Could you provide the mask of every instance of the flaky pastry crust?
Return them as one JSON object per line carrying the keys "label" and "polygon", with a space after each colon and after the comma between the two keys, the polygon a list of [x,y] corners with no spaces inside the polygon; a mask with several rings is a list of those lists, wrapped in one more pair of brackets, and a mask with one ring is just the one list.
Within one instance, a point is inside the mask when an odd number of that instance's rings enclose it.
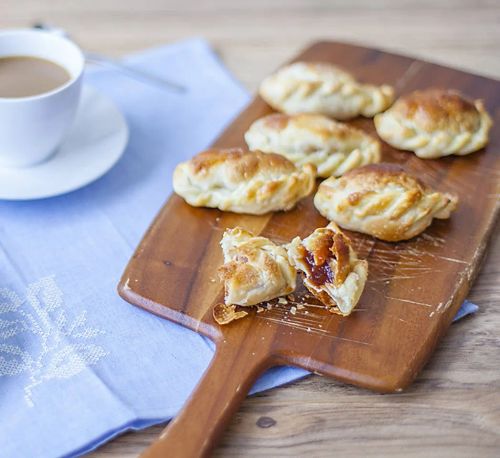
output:
{"label": "flaky pastry crust", "polygon": [[289,115],[275,113],[259,119],[253,123],[245,135],[245,139],[249,148],[266,152],[274,152],[284,156],[299,167],[309,163],[316,166],[318,177],[340,176],[349,170],[371,163],[376,163],[380,161],[380,142],[361,130],[333,120],[322,115],[308,114]]}
{"label": "flaky pastry crust", "polygon": [[377,115],[374,120],[377,132],[381,138],[391,145],[397,148],[414,152],[418,157],[427,159],[453,155],[466,155],[481,149],[487,144],[489,131],[492,125],[491,119],[480,100],[470,101],[456,91],[450,90],[430,89],[422,91],[417,91],[402,97],[389,109],[385,112]]}
{"label": "flaky pastry crust", "polygon": [[310,292],[328,307],[330,311],[346,316],[350,314],[358,302],[366,283],[368,272],[368,263],[364,260],[359,260],[348,239],[340,230],[336,224],[331,223],[326,227],[317,229],[306,238],[302,240],[297,236],[288,246],[288,256],[291,264],[305,274],[304,284]]}
{"label": "flaky pastry crust", "polygon": [[244,306],[250,306],[291,293],[296,287],[296,270],[289,262],[285,248],[277,245],[265,237],[255,236],[250,232],[238,227],[224,231],[221,243],[225,263],[219,268],[219,276],[225,287],[225,303],[229,305],[234,304]]}
{"label": "flaky pastry crust", "polygon": [[387,85],[377,86],[358,83],[352,75],[331,64],[324,62],[297,62],[282,68],[261,83],[259,93],[266,102],[275,109],[289,114],[308,113],[319,113],[340,120],[346,120],[361,115],[368,117],[372,117],[376,114],[387,109],[394,100],[394,89]]}
{"label": "flaky pastry crust", "polygon": [[238,148],[232,149],[211,149],[199,154],[190,160],[180,164],[175,169],[173,179],[173,187],[176,193],[185,199],[190,205],[198,207],[210,207],[232,212],[254,214],[258,215],[273,211],[289,210],[301,199],[311,193],[314,187],[316,170],[314,166],[308,164],[299,169],[291,162],[281,155],[264,153],[259,151],[248,151]]}
{"label": "flaky pastry crust", "polygon": [[313,202],[320,213],[343,228],[369,234],[386,241],[397,241],[409,239],[423,232],[431,223],[433,218],[447,219],[457,206],[458,199],[455,195],[434,191],[397,165],[383,163],[369,165],[353,170],[338,179],[331,177],[320,184]]}
{"label": "flaky pastry crust", "polygon": [[232,304],[219,303],[215,305],[212,312],[214,319],[218,324],[223,325],[229,324],[233,321],[243,318],[248,315],[248,312],[241,310],[238,311],[236,305]]}

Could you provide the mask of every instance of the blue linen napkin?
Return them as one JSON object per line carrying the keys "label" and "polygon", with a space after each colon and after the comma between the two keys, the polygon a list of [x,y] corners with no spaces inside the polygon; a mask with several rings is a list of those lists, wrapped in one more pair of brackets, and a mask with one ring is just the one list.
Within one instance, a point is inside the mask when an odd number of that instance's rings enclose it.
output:
{"label": "blue linen napkin", "polygon": [[[130,130],[130,142],[122,159],[107,175],[93,184],[65,196],[30,202],[0,202],[0,456],[12,458],[70,456],[86,453],[125,430],[143,428],[171,418],[179,410],[208,364],[213,354],[212,344],[199,335],[127,304],[118,297],[115,288],[122,271],[138,242],[171,190],[171,173],[175,165],[208,145],[249,100],[248,94],[223,67],[205,41],[195,39],[151,50],[129,58],[129,63],[178,81],[188,87],[187,93],[180,95],[142,84],[110,70],[92,71],[86,77],[86,82],[112,97],[126,117]],[[264,390],[304,376],[307,371],[285,367],[272,369],[259,379],[251,392]],[[475,311],[478,307],[466,301],[456,318]]]}

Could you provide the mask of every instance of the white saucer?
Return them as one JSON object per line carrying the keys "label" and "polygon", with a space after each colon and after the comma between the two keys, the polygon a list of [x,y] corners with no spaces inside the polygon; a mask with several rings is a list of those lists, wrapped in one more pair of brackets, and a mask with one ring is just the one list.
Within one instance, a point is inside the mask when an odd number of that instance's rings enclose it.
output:
{"label": "white saucer", "polygon": [[73,191],[90,183],[105,174],[120,158],[125,148],[128,138],[128,129],[124,118],[110,99],[89,86],[83,86],[80,103],[73,126],[57,152],[44,162],[28,168],[0,168],[0,199],[9,200],[26,200],[50,197]]}

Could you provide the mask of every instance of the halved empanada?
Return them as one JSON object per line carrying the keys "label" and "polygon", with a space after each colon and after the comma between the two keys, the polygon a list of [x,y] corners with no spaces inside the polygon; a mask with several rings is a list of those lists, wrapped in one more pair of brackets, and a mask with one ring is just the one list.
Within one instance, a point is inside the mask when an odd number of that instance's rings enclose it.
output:
{"label": "halved empanada", "polygon": [[250,306],[291,293],[296,287],[296,269],[290,264],[285,248],[277,245],[265,237],[256,236],[240,227],[225,230],[221,242],[224,258],[224,264],[219,269],[219,275],[225,286],[225,304],[232,305]]}
{"label": "halved empanada", "polygon": [[305,274],[304,283],[308,290],[323,303],[328,306],[330,311],[346,316],[350,314],[358,302],[364,288],[368,273],[368,261],[358,259],[356,254],[352,248],[349,240],[333,222],[326,227],[317,229],[306,238],[302,240],[297,236],[288,246],[288,256],[291,264]]}

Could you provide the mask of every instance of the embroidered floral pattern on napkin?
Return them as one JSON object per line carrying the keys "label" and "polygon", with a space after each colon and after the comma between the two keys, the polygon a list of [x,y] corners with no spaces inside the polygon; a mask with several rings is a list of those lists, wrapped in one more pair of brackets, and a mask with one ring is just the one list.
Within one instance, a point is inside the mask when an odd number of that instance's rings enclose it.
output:
{"label": "embroidered floral pattern on napkin", "polygon": [[[64,305],[63,294],[52,275],[42,278],[28,286],[23,299],[14,290],[0,288],[0,376],[23,377],[24,397],[29,406],[35,405],[33,389],[43,383],[56,379],[68,379],[82,372],[87,366],[95,364],[108,354],[102,347],[92,342],[92,338],[102,334],[102,330],[89,326],[87,322],[87,313],[84,309],[74,318],[69,317]],[[38,345],[30,348],[24,348],[16,337],[24,333],[31,333],[36,339]]]}

